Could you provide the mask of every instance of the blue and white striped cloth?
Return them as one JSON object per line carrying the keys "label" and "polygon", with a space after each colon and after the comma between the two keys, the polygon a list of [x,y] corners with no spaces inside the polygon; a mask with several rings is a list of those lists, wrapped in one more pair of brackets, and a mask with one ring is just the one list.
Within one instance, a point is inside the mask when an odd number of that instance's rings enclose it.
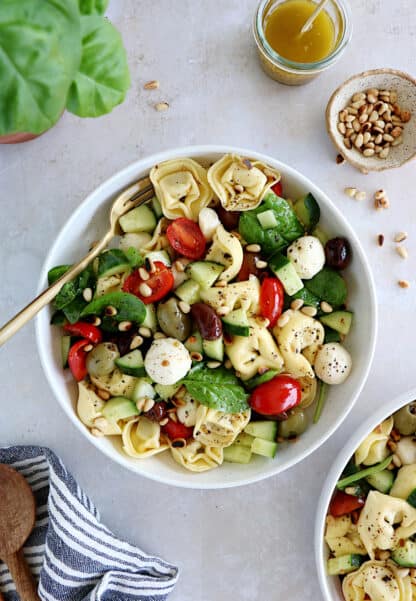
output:
{"label": "blue and white striped cloth", "polygon": [[[37,508],[36,525],[24,548],[25,557],[33,573],[39,580],[38,594],[43,601],[163,601],[176,585],[178,571],[176,567],[156,557],[147,555],[136,547],[117,538],[111,531],[101,524],[98,512],[91,501],[84,493],[58,457],[49,448],[30,446],[0,448],[0,462],[10,465],[25,477],[35,495]],[[19,599],[6,566],[0,560],[0,588],[7,601],[15,601]]]}

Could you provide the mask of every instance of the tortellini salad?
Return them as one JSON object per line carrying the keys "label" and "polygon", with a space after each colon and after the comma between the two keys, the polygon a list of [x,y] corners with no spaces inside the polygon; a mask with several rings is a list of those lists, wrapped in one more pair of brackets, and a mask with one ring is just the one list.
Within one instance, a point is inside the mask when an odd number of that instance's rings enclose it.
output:
{"label": "tortellini salad", "polygon": [[[280,444],[298,437],[320,417],[328,387],[343,384],[352,370],[352,359],[344,343],[354,317],[347,305],[347,284],[342,272],[351,260],[351,247],[344,237],[330,237],[319,228],[320,207],[311,193],[295,200],[284,197],[280,172],[260,161],[227,153],[212,165],[204,165],[190,158],[170,160],[154,166],[148,174],[154,189],[154,198],[122,215],[119,221],[121,233],[76,279],[65,285],[55,299],[52,323],[62,328],[62,362],[78,383],[77,415],[94,436],[119,436],[124,454],[137,460],[167,452],[177,464],[193,472],[205,472],[228,462],[246,464],[256,456],[274,458]],[[49,282],[57,280],[70,266],[61,265],[49,270]],[[378,441],[374,441],[366,459],[379,455]]]}
{"label": "tortellini salad", "polygon": [[361,443],[342,474],[331,501],[326,523],[325,540],[329,550],[328,574],[341,577],[344,601],[413,601],[416,597],[416,400],[401,409],[378,425]]}

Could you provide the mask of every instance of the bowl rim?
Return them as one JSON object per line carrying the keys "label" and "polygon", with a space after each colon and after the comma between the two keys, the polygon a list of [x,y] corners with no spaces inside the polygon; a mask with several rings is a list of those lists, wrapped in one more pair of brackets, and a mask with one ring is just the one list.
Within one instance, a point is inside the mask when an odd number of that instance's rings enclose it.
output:
{"label": "bowl rim", "polygon": [[338,576],[329,576],[326,572],[326,566],[323,559],[325,549],[324,536],[326,515],[335,486],[343,469],[352,455],[366,436],[379,424],[397,410],[406,404],[416,399],[416,387],[411,389],[398,395],[386,403],[364,421],[348,440],[333,462],[323,485],[316,511],[314,539],[315,561],[321,590],[326,601],[342,601],[342,597],[338,598],[333,597],[329,588],[329,583]]}
{"label": "bowl rim", "polygon": [[139,463],[133,464],[120,453],[101,446],[98,439],[87,435],[87,429],[67,402],[61,399],[55,387],[55,378],[52,365],[42,343],[42,317],[46,308],[36,316],[35,330],[37,347],[42,367],[47,380],[58,403],[75,426],[98,450],[123,467],[136,474],[164,484],[193,489],[219,489],[236,487],[260,481],[284,471],[295,465],[311,454],[324,443],[338,428],[354,406],[367,380],[374,356],[378,325],[378,308],[374,281],[367,257],[353,228],[340,211],[325,193],[307,177],[303,175],[296,169],[266,154],[240,147],[229,145],[216,145],[210,144],[169,148],[164,151],[143,157],[115,173],[94,189],[80,204],[61,227],[43,262],[38,285],[38,294],[43,290],[51,258],[60,247],[60,241],[64,233],[82,214],[87,206],[98,196],[102,196],[100,206],[110,199],[105,190],[118,181],[124,186],[128,185],[126,178],[133,182],[136,173],[140,172],[149,164],[153,165],[169,159],[188,156],[198,158],[213,154],[223,154],[232,153],[250,157],[270,164],[294,177],[302,186],[318,190],[319,194],[337,217],[342,222],[354,248],[354,255],[359,258],[366,276],[370,293],[369,299],[371,320],[368,347],[368,360],[360,382],[349,402],[329,429],[309,447],[295,457],[280,463],[276,462],[275,467],[266,474],[262,473],[221,483],[201,482],[192,478],[185,482],[175,478],[142,472]]}
{"label": "bowl rim", "polygon": [[363,172],[373,171],[378,172],[394,168],[398,168],[411,161],[416,157],[416,148],[414,153],[397,165],[384,165],[382,164],[378,167],[368,167],[364,162],[345,156],[345,149],[338,141],[334,133],[336,126],[331,120],[331,112],[333,104],[336,98],[340,93],[344,87],[353,81],[375,75],[386,74],[394,75],[411,82],[416,88],[416,79],[407,73],[396,69],[388,68],[380,68],[369,70],[353,75],[339,85],[331,95],[327,104],[325,112],[326,130],[334,145],[339,152],[349,163],[359,170]]}

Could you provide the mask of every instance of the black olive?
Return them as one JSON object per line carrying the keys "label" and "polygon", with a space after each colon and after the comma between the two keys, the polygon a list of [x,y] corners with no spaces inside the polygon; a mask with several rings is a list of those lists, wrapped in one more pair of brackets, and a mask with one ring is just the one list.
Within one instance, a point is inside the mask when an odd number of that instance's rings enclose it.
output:
{"label": "black olive", "polygon": [[325,252],[326,262],[328,266],[338,270],[345,269],[350,263],[352,254],[350,245],[347,239],[343,237],[337,237],[328,241],[325,246]]}

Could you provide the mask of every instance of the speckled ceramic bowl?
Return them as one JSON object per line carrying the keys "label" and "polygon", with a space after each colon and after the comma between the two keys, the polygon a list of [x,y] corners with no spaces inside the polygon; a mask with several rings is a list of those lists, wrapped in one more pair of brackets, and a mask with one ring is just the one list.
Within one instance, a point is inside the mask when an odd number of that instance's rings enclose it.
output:
{"label": "speckled ceramic bowl", "polygon": [[[391,69],[377,69],[371,71],[367,71],[353,76],[336,89],[329,100],[326,110],[326,122],[328,132],[339,153],[350,163],[362,172],[377,171],[399,167],[416,156],[416,80],[406,73]],[[410,111],[412,116],[409,122],[405,124],[403,134],[403,143],[398,146],[392,147],[387,158],[383,159],[374,156],[366,158],[357,148],[347,149],[343,141],[344,136],[338,131],[339,112],[349,104],[351,98],[355,93],[365,91],[372,88],[383,90],[396,91],[398,96],[397,103],[404,110]]]}

